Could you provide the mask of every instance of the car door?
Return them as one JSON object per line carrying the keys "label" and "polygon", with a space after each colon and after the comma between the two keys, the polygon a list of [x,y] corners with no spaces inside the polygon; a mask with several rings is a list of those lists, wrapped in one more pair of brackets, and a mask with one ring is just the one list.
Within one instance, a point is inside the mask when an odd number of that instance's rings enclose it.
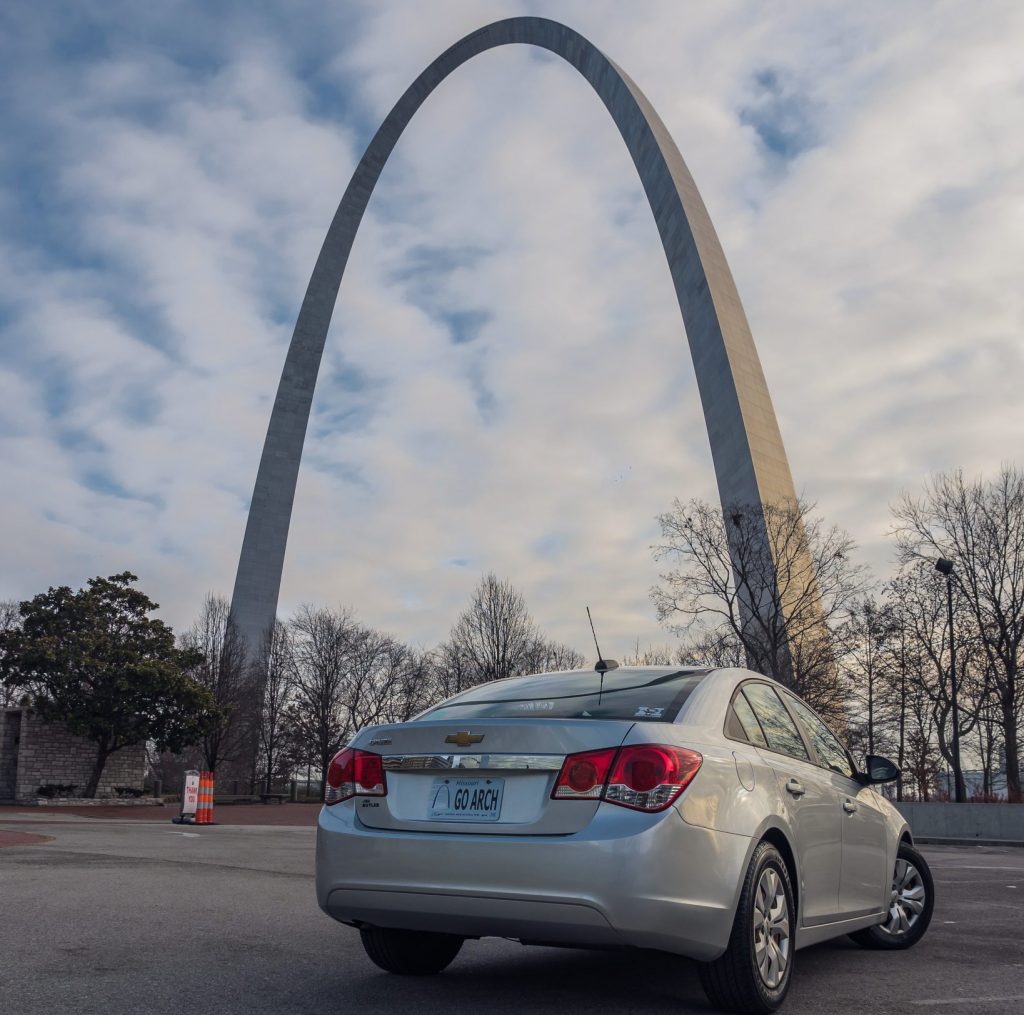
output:
{"label": "car door", "polygon": [[808,747],[793,718],[772,686],[762,682],[746,682],[741,688],[734,705],[738,709],[749,707],[761,730],[765,746],[757,746],[764,760],[775,772],[782,804],[796,839],[794,844],[800,873],[800,911],[804,925],[822,924],[835,919],[839,910],[839,879],[842,855],[842,826],[830,775],[814,763]]}
{"label": "car door", "polygon": [[842,835],[842,866],[839,889],[839,907],[843,917],[850,918],[880,911],[885,906],[885,894],[889,879],[887,849],[887,828],[884,813],[876,802],[877,794],[854,779],[855,771],[848,753],[822,719],[797,697],[784,692],[786,701],[803,728],[820,765],[828,771],[841,815]]}

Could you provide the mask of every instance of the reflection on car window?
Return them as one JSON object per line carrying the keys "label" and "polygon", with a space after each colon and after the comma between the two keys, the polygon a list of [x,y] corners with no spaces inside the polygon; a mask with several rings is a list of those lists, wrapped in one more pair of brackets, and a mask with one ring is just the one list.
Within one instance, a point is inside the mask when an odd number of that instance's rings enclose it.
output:
{"label": "reflection on car window", "polygon": [[673,723],[677,718],[685,702],[709,670],[683,670],[666,667],[658,670],[622,668],[607,673],[603,679],[594,670],[528,676],[479,685],[422,714],[419,719],[447,719],[460,720],[494,718],[630,720],[648,722]]}
{"label": "reflection on car window", "polygon": [[834,735],[819,717],[812,712],[803,702],[791,695],[787,695],[788,701],[808,733],[820,763],[831,770],[848,777],[852,778],[854,774],[847,755]]}
{"label": "reflection on car window", "polygon": [[744,730],[736,713],[734,708],[730,706],[726,719],[725,733],[729,737],[736,740],[745,741],[749,739]]}
{"label": "reflection on car window", "polygon": [[763,730],[770,749],[804,761],[810,761],[806,748],[797,728],[778,695],[770,685],[759,683],[751,683],[744,686],[742,693],[747,699]]}
{"label": "reflection on car window", "polygon": [[735,717],[735,724],[740,730],[738,737],[758,746],[767,747],[768,745],[763,732],[752,709],[745,697],[740,692],[734,700],[730,718]]}

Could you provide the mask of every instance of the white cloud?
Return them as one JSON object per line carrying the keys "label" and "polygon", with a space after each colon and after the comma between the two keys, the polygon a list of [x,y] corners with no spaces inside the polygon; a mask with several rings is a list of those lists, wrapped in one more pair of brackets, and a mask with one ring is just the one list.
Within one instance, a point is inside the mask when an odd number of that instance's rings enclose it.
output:
{"label": "white cloud", "polygon": [[[308,5],[287,25],[270,6],[223,19],[194,4],[174,23],[131,7],[106,13],[108,43],[53,46],[45,14],[22,14],[21,53],[7,52],[12,132],[26,144],[0,164],[8,183],[0,220],[12,224],[0,254],[2,525],[17,536],[5,554],[0,595],[27,596],[44,587],[132,567],[175,624],[187,624],[207,589],[230,592],[252,482],[288,338],[317,249],[368,133],[426,63],[461,35],[496,17],[539,12],[574,25],[632,74],[664,118],[693,170],[729,256],[768,376],[797,484],[885,567],[887,502],[935,468],[990,470],[1020,447],[1024,238],[1024,72],[1014,50],[1024,19],[1017,4],[990,4],[984,19],[957,5],[792,5],[645,3],[644,8],[589,2]],[[308,600],[353,603],[365,619],[422,644],[440,639],[484,569],[511,577],[549,633],[586,649],[588,603],[610,645],[664,640],[649,606],[655,516],[676,496],[715,495],[707,438],[668,272],[635,172],[607,114],[576,72],[554,59],[511,46],[470,62],[428,99],[387,166],[353,252],[324,360],[294,513],[281,606]],[[474,314],[475,338],[455,344],[447,314]],[[793,152],[765,148],[773,125],[789,131]]]}

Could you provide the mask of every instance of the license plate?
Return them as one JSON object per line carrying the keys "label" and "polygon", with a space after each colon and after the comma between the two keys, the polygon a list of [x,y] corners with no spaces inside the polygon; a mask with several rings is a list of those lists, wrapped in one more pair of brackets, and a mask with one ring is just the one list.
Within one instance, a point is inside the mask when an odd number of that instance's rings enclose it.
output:
{"label": "license plate", "polygon": [[436,820],[485,822],[499,820],[505,780],[500,779],[439,777],[434,779],[431,787],[428,810],[428,818]]}

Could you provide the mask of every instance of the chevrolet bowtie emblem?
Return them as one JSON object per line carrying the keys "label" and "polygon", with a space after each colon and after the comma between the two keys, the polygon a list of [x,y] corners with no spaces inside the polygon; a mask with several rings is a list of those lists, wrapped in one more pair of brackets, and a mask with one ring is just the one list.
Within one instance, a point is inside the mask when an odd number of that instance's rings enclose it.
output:
{"label": "chevrolet bowtie emblem", "polygon": [[465,747],[474,744],[480,743],[484,738],[484,734],[473,734],[468,731],[462,731],[449,735],[445,739],[445,743],[454,744],[460,747]]}

